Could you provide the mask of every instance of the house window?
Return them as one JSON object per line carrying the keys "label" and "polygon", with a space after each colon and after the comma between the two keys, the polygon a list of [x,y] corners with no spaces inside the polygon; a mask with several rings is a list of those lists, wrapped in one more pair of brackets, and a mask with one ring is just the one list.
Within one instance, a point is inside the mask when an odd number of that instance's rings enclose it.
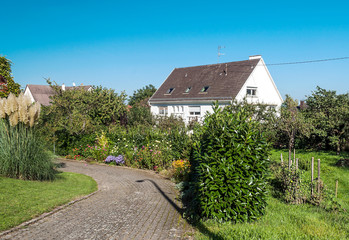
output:
{"label": "house window", "polygon": [[257,88],[251,87],[247,87],[246,95],[249,96],[256,96],[257,90]]}
{"label": "house window", "polygon": [[159,115],[166,116],[167,116],[168,110],[168,108],[166,107],[159,107]]}
{"label": "house window", "polygon": [[205,86],[201,89],[200,93],[201,91],[203,93],[208,91],[209,87],[210,86]]}
{"label": "house window", "polygon": [[185,93],[189,93],[189,91],[190,91],[192,87],[188,87],[185,91]]}
{"label": "house window", "polygon": [[189,106],[189,115],[194,116],[200,116],[201,114],[201,110],[200,106]]}
{"label": "house window", "polygon": [[171,94],[174,90],[176,88],[169,88],[166,92],[166,94]]}

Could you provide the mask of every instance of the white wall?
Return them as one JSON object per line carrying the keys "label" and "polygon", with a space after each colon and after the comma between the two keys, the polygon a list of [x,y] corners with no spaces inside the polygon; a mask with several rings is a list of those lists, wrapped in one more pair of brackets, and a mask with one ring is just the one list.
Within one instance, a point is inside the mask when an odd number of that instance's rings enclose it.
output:
{"label": "white wall", "polygon": [[[167,116],[171,116],[172,115],[180,117],[184,120],[185,123],[189,123],[192,120],[196,118],[200,121],[202,121],[204,116],[207,112],[212,113],[213,113],[212,103],[194,103],[192,104],[171,104],[167,106],[168,108],[168,112]],[[190,115],[189,109],[193,106],[200,107],[200,110],[201,114],[199,115],[194,116]],[[159,108],[165,106],[165,105],[155,105],[151,106],[151,112],[154,116],[159,114]],[[225,103],[224,106],[226,105]]]}
{"label": "white wall", "polygon": [[277,89],[275,84],[262,58],[259,63],[258,63],[250,76],[238,94],[235,100],[241,101],[246,95],[247,87],[257,87],[257,96],[251,96],[247,97],[247,101],[251,103],[262,103],[270,105],[274,105],[279,108],[282,104],[283,100],[280,94]]}
{"label": "white wall", "polygon": [[33,104],[35,101],[31,93],[29,88],[27,86],[25,89],[24,96],[29,96]]}

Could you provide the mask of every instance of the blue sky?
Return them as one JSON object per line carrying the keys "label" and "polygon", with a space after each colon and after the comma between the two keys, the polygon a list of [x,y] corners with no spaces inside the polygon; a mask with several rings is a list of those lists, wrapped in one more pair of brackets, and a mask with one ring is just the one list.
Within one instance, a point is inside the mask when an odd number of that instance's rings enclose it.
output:
{"label": "blue sky", "polygon": [[[100,85],[120,91],[125,90],[129,96],[137,89],[149,84],[159,87],[174,68],[217,63],[217,46],[223,45],[221,62],[247,60],[250,55],[261,55],[267,64],[344,57],[349,56],[349,19],[347,15],[349,5],[347,1],[260,1],[105,1],[68,1],[64,0],[56,1],[6,1],[0,0],[1,18],[0,54],[10,59],[13,63],[13,74],[15,79],[23,88],[27,84],[46,84],[45,78],[50,78],[60,84],[72,85],[72,83]],[[349,59],[344,60],[305,64],[269,66],[269,70],[282,96],[288,94],[297,99],[303,99],[318,86],[341,93],[349,92]]]}

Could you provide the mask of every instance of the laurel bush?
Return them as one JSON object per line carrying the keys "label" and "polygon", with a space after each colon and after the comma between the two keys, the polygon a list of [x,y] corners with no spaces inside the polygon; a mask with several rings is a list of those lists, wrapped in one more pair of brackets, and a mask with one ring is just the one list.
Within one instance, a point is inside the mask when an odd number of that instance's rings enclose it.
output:
{"label": "laurel bush", "polygon": [[204,121],[202,127],[196,129],[194,133],[193,155],[191,160],[193,168],[195,191],[193,202],[197,203],[196,210],[201,218],[238,222],[251,221],[260,218],[263,213],[266,206],[267,181],[269,161],[268,157],[269,151],[269,145],[266,141],[264,136],[258,129],[258,123],[250,118],[242,106],[239,110],[233,110],[232,106],[228,106],[223,109],[216,104],[213,105],[214,112],[206,116]]}

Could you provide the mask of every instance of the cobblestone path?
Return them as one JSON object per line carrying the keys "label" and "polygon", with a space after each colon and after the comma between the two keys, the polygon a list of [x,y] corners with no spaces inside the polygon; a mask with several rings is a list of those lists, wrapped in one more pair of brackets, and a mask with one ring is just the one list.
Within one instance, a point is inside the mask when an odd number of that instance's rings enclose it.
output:
{"label": "cobblestone path", "polygon": [[61,160],[65,166],[60,170],[64,171],[80,173],[88,175],[94,178],[98,184],[100,191],[88,198],[67,207],[24,228],[15,231],[2,237],[1,239],[45,239],[49,240],[54,239],[144,239],[187,239],[183,234],[189,228],[188,224],[181,218],[179,207],[179,203],[175,200],[176,194],[173,183],[167,180],[162,178],[154,173],[135,169],[97,165],[90,165],[80,162],[69,161]]}

